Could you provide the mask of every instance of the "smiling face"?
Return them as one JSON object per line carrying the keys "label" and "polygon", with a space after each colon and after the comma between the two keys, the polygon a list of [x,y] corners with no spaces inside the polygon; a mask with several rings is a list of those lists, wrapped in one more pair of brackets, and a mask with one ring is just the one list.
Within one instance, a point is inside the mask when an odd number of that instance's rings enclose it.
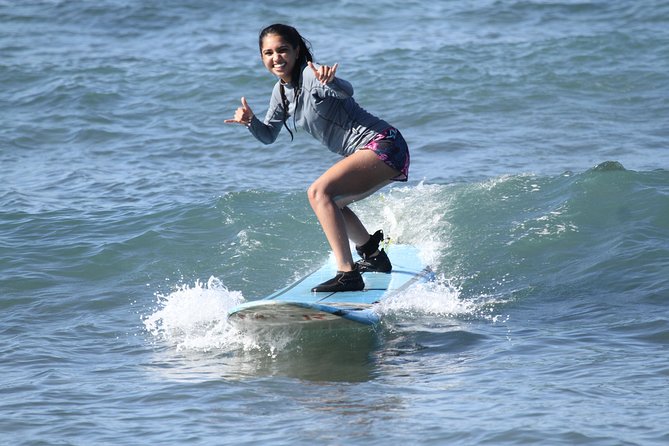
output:
{"label": "smiling face", "polygon": [[298,49],[292,46],[280,36],[276,34],[268,34],[262,40],[261,57],[266,68],[273,74],[280,78],[285,83],[291,83],[293,69],[299,55]]}

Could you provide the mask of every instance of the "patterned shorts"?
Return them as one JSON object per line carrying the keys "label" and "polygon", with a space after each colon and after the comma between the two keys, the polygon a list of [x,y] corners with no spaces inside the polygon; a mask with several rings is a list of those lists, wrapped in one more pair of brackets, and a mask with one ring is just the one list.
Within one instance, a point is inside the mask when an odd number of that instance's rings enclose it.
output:
{"label": "patterned shorts", "polygon": [[401,173],[393,178],[394,181],[407,181],[410,162],[410,157],[408,147],[400,131],[393,127],[389,127],[378,134],[366,145],[361,149],[367,149],[372,151],[383,161],[388,165]]}

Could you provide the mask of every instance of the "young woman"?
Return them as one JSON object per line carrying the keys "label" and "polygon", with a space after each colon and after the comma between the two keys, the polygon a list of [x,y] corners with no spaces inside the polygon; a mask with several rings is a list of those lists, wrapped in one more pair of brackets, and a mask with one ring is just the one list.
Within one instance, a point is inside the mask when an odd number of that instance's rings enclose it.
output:
{"label": "young woman", "polygon": [[[355,291],[365,288],[360,272],[369,271],[390,272],[392,267],[386,253],[378,248],[384,234],[380,231],[371,236],[348,205],[364,198],[393,181],[404,181],[408,180],[409,154],[407,145],[399,131],[384,121],[368,113],[354,101],[352,84],[335,76],[339,65],[315,65],[307,42],[294,27],[275,23],[262,30],[259,36],[259,47],[262,60],[266,68],[279,79],[273,90],[266,116],[263,123],[256,117],[244,97],[233,118],[224,122],[245,125],[258,140],[265,144],[273,143],[284,126],[293,138],[288,122],[291,116],[294,128],[302,128],[334,152],[345,156],[317,179],[308,189],[308,198],[335,256],[338,270],[336,276],[314,288],[314,292]],[[349,246],[349,239],[353,241],[362,260],[354,264]]]}

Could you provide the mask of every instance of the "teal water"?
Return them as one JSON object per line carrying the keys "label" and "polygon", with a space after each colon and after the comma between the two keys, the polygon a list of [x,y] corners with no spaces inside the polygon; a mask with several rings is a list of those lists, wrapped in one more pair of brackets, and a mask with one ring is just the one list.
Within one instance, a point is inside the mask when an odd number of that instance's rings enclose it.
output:
{"label": "teal water", "polygon": [[[540,1],[402,2],[387,0],[363,5],[352,2],[178,2],[106,1],[0,1],[0,366],[0,443],[18,445],[161,444],[666,444],[669,392],[669,169],[669,2]],[[377,305],[384,322],[378,332],[322,333],[238,333],[226,323],[226,310],[239,302],[261,298],[304,274],[324,259],[329,249],[305,197],[307,185],[338,158],[300,132],[263,147],[245,129],[224,124],[243,95],[262,116],[274,81],[257,58],[257,32],[266,24],[279,21],[293,23],[312,41],[317,61],[340,63],[339,75],[353,83],[359,103],[401,129],[413,151],[410,179],[355,205],[364,222],[403,242],[417,245],[439,279]]]}

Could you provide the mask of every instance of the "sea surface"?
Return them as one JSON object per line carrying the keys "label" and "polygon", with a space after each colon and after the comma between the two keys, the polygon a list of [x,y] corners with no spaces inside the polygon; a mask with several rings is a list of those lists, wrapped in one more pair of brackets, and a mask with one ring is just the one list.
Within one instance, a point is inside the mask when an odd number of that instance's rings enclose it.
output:
{"label": "sea surface", "polygon": [[[347,1],[0,0],[0,445],[525,445],[669,445],[669,0],[599,0]],[[292,330],[239,332],[228,324],[225,312],[235,304],[261,298],[312,271],[326,259],[330,250],[305,197],[308,185],[339,158],[299,130],[293,143],[285,130],[273,145],[260,145],[244,127],[225,124],[245,96],[254,112],[263,117],[274,81],[258,59],[257,32],[275,21],[294,25],[310,40],[317,62],[340,65],[337,75],[353,83],[358,103],[402,130],[412,150],[410,181],[396,184],[353,206],[371,232],[381,228],[395,241],[417,245],[438,279],[376,305],[384,321],[379,329],[316,333]]]}

